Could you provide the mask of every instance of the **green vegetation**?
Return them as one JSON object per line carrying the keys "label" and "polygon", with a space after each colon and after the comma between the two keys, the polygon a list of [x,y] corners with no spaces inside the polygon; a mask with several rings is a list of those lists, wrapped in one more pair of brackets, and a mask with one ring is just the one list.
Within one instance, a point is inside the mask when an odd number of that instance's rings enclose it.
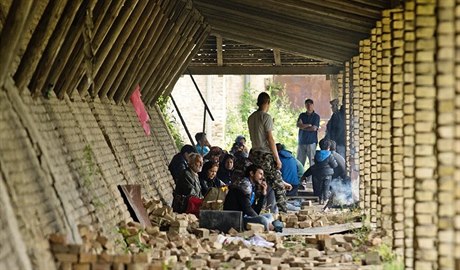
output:
{"label": "green vegetation", "polygon": [[379,254],[380,258],[382,259],[383,265],[383,269],[386,270],[403,270],[404,268],[404,264],[401,258],[393,251],[391,247],[385,244],[382,244],[375,248],[375,249]]}
{"label": "green vegetation", "polygon": [[[265,91],[271,96],[271,104],[269,114],[274,118],[274,129],[273,134],[276,141],[285,145],[287,150],[291,151],[295,156],[297,148],[297,132],[296,123],[300,110],[293,109],[283,86],[277,83],[272,83],[267,85]],[[257,109],[257,97],[260,92],[254,89],[249,84],[244,88],[240,106],[229,110],[226,122],[225,141],[225,149],[231,149],[235,138],[239,135],[244,135],[249,140],[249,136],[247,122],[248,117]],[[249,142],[248,143],[248,147],[250,147]]]}
{"label": "green vegetation", "polygon": [[157,101],[157,105],[158,105],[162,113],[169,130],[175,142],[177,149],[181,149],[184,144],[183,138],[180,134],[178,126],[180,126],[179,125],[172,112],[168,112],[168,108],[174,107],[170,104],[170,100],[169,97],[160,96]]}

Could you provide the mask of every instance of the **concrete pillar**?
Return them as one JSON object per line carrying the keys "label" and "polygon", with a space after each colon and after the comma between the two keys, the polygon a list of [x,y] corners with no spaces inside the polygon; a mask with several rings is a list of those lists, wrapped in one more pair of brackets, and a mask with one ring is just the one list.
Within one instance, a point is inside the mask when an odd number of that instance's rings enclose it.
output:
{"label": "concrete pillar", "polygon": [[349,148],[350,156],[350,165],[349,169],[350,175],[352,182],[352,189],[353,197],[356,201],[359,197],[359,189],[360,181],[359,177],[360,165],[360,158],[359,154],[360,150],[360,123],[361,105],[360,107],[362,97],[360,87],[360,56],[356,56],[352,58],[352,87],[350,102],[350,108],[351,114],[350,125],[351,133],[350,131],[351,140]]}

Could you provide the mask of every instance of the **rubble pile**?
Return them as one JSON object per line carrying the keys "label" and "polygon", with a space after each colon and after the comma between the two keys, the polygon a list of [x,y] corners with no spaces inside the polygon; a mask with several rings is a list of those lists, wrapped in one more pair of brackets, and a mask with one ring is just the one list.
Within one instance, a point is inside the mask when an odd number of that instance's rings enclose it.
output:
{"label": "rubble pile", "polygon": [[[259,224],[249,224],[249,230],[241,232],[231,229],[226,235],[198,227],[197,218],[193,215],[173,213],[169,207],[155,201],[145,203],[152,225],[146,228],[135,222],[119,223],[118,231],[124,240],[113,243],[89,226],[79,225],[80,234],[83,240],[82,244],[70,244],[66,242],[66,235],[50,235],[51,250],[54,254],[60,269],[95,270],[93,269],[132,270],[143,269],[147,270],[160,269],[224,269],[228,268],[243,269],[315,269],[319,268],[332,269],[372,269],[362,264],[380,264],[379,256],[360,246],[364,244],[375,244],[379,241],[370,238],[363,240],[352,234],[342,235],[286,236],[273,232],[263,232]],[[303,227],[324,225],[331,223],[326,216],[304,210],[297,213],[280,217],[288,225]],[[371,254],[357,257],[358,252]]]}

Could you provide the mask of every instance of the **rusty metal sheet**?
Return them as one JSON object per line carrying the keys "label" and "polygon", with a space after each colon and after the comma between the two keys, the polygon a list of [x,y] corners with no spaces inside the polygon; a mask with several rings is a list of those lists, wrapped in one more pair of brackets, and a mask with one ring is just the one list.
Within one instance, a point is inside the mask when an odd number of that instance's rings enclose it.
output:
{"label": "rusty metal sheet", "polygon": [[151,226],[147,211],[143,205],[142,201],[141,192],[141,185],[118,185],[118,189],[119,189],[124,201],[127,206],[131,216],[134,221],[138,222],[142,225],[146,227],[147,226]]}

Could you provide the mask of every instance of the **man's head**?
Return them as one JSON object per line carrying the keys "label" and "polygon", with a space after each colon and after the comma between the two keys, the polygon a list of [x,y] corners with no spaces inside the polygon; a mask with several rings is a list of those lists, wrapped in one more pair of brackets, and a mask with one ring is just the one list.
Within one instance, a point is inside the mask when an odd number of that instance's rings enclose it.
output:
{"label": "man's head", "polygon": [[270,104],[270,96],[265,92],[261,92],[263,93],[260,93],[257,99],[257,104],[259,108],[261,108],[265,106],[269,106]]}
{"label": "man's head", "polygon": [[249,178],[253,183],[257,183],[259,184],[263,181],[264,177],[264,172],[262,168],[262,167],[259,166],[254,164],[250,164],[252,165],[248,166],[245,172],[245,176]]}
{"label": "man's head", "polygon": [[205,141],[206,137],[206,133],[202,132],[198,132],[200,133],[196,133],[195,138],[197,142],[201,144]]}
{"label": "man's head", "polygon": [[246,141],[246,138],[242,135],[238,135],[235,140],[235,144],[236,143],[240,145],[245,145]]}
{"label": "man's head", "polygon": [[321,150],[330,150],[331,143],[329,139],[323,138],[324,139],[320,140],[319,145]]}
{"label": "man's head", "polygon": [[196,149],[191,145],[187,145],[189,144],[185,145],[181,148],[180,154],[184,157],[184,159],[188,162],[189,155],[192,153],[196,153]]}
{"label": "man's head", "polygon": [[285,149],[285,146],[284,145],[280,143],[276,143],[276,147],[278,152]]}
{"label": "man's head", "polygon": [[189,156],[189,166],[192,171],[196,173],[197,173],[201,172],[203,164],[203,159],[201,155],[197,153],[191,153]]}
{"label": "man's head", "polygon": [[332,111],[335,112],[339,111],[338,110],[338,107],[339,103],[338,99],[334,99],[330,101]]}
{"label": "man's head", "polygon": [[314,103],[312,99],[306,99],[305,102],[305,106],[306,110],[308,113],[312,113],[314,110]]}

